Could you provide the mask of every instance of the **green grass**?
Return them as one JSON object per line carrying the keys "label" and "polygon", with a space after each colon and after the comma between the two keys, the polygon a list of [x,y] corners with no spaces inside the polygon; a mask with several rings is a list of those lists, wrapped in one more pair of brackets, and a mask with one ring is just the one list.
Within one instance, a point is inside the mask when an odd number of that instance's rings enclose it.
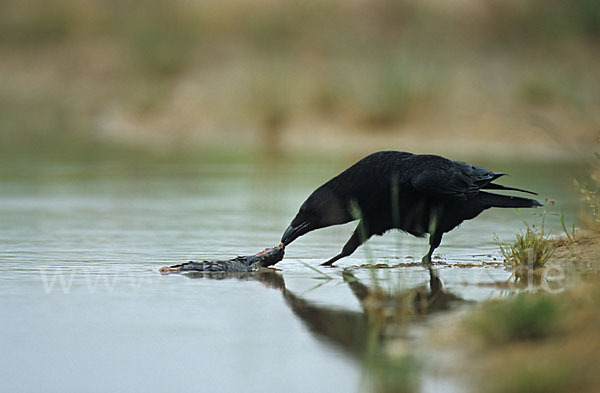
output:
{"label": "green grass", "polygon": [[542,221],[539,229],[523,220],[526,225],[525,232],[518,233],[514,242],[510,244],[502,243],[497,236],[495,238],[506,265],[512,269],[517,280],[526,277],[531,272],[544,267],[554,252],[554,245],[550,238],[549,234],[545,232],[545,211],[542,215]]}
{"label": "green grass", "polygon": [[413,356],[407,355],[395,357],[384,353],[380,349],[369,353],[366,365],[367,374],[370,375],[375,387],[375,392],[406,393],[418,391],[418,378],[421,367],[419,363]]}
{"label": "green grass", "polygon": [[542,231],[536,231],[530,227],[527,227],[525,233],[518,234],[513,244],[509,245],[499,244],[501,252],[507,263],[511,266],[517,268],[527,268],[536,269],[544,266],[551,256],[553,251],[553,246],[547,234]]}
{"label": "green grass", "polygon": [[568,240],[571,244],[575,242],[575,224],[572,224],[571,228],[569,229],[567,228],[566,221],[564,213],[564,209],[563,211],[561,211],[560,219],[561,227],[563,231],[567,237]]}
{"label": "green grass", "polygon": [[530,340],[542,340],[560,332],[562,311],[559,301],[549,295],[519,294],[509,299],[484,303],[482,307],[467,323],[468,328],[483,339],[487,344],[502,344],[515,341]]}

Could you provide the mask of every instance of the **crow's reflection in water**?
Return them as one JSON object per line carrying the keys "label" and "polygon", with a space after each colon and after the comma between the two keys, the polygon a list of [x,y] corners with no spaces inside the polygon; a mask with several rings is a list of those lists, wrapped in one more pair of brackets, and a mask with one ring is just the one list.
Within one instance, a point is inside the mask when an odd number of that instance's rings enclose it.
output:
{"label": "crow's reflection in water", "polygon": [[354,311],[331,308],[303,298],[286,288],[284,277],[273,268],[260,268],[256,271],[248,273],[204,273],[194,272],[186,273],[187,277],[194,278],[256,280],[268,287],[280,290],[287,304],[295,314],[315,336],[342,351],[361,364],[363,371],[368,377],[373,390],[378,393],[398,392],[414,392],[418,390],[421,374],[420,352],[418,348],[410,348],[411,340],[406,339],[407,324],[422,320],[432,313],[450,309],[452,305],[465,301],[459,297],[443,290],[442,282],[433,269],[429,267],[429,283],[403,291],[387,292],[376,285],[370,286],[364,284],[349,270],[345,270],[342,274],[344,281],[361,304],[362,311]]}
{"label": "crow's reflection in water", "polygon": [[343,271],[343,278],[361,304],[362,312],[334,309],[307,300],[286,289],[284,285],[280,288],[288,305],[314,335],[342,350],[360,363],[371,384],[374,391],[380,393],[397,392],[413,392],[418,390],[421,369],[418,348],[411,348],[410,340],[406,339],[407,324],[422,320],[432,313],[450,309],[453,305],[465,301],[459,297],[443,290],[442,282],[430,266],[429,269],[429,285],[423,285],[404,291],[388,292],[376,286],[372,287],[364,284],[350,271]]}
{"label": "crow's reflection in water", "polygon": [[361,305],[362,312],[332,308],[303,298],[286,288],[284,277],[273,268],[262,268],[250,273],[210,273],[192,272],[184,274],[191,278],[257,280],[268,287],[280,290],[287,304],[293,312],[316,337],[323,339],[352,356],[361,359],[374,336],[380,345],[385,345],[385,341],[401,335],[406,322],[418,321],[435,312],[451,309],[452,305],[465,301],[452,293],[444,291],[442,283],[434,270],[429,266],[429,283],[402,291],[391,293],[377,286],[373,287],[364,284],[349,270],[344,270],[342,274],[343,279]]}
{"label": "crow's reflection in water", "polygon": [[306,300],[283,288],[283,294],[288,304],[296,315],[303,321],[312,332],[334,344],[348,353],[355,356],[362,356],[367,348],[369,341],[376,337],[381,345],[388,339],[401,335],[407,322],[417,321],[434,312],[451,309],[452,305],[464,301],[459,297],[443,290],[442,282],[434,271],[429,267],[429,286],[423,285],[404,291],[393,293],[388,292],[381,288],[368,286],[355,277],[352,272],[347,270],[343,272],[343,278],[361,304],[362,312],[334,309]]}

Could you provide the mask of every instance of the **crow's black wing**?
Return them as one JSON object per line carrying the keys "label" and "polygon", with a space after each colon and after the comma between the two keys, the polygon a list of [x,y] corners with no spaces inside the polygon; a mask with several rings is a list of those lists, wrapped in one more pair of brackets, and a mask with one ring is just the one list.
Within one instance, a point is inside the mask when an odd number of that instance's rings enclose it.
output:
{"label": "crow's black wing", "polygon": [[481,188],[484,187],[492,181],[502,175],[474,165],[456,161],[452,161],[435,156],[425,156],[420,162],[416,163],[410,181],[411,185],[417,190],[429,195],[436,197],[461,200],[465,200],[470,196],[478,193]]}
{"label": "crow's black wing", "polygon": [[458,161],[453,161],[467,176],[469,176],[480,189],[493,189],[509,191],[517,191],[537,195],[537,193],[519,188],[505,186],[491,183],[493,181],[506,174],[499,172],[493,172],[481,167]]}

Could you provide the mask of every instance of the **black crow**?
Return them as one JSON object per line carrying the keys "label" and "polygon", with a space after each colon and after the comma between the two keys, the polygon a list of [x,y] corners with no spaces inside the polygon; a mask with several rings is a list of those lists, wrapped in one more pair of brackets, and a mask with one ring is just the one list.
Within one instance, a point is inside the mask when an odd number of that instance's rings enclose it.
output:
{"label": "black crow", "polygon": [[526,208],[543,206],[536,200],[514,196],[485,192],[481,189],[510,190],[538,195],[533,192],[491,183],[504,174],[459,161],[453,161],[437,155],[417,155],[407,152],[383,151],[369,155],[324,184],[313,192],[303,204],[282,237],[282,243],[286,246],[300,236],[317,229],[359,220],[359,224],[339,254],[321,265],[331,265],[339,259],[351,254],[373,235],[380,235],[391,229],[400,229],[420,238],[429,233],[429,252],[422,258],[423,263],[430,264],[433,251],[440,245],[443,234],[450,231],[465,220],[472,219],[490,207]]}

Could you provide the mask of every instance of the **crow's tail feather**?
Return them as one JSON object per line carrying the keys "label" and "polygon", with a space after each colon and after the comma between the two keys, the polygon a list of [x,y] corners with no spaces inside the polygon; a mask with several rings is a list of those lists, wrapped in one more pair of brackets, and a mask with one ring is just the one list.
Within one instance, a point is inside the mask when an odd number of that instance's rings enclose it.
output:
{"label": "crow's tail feather", "polygon": [[506,190],[517,191],[527,193],[534,195],[538,195],[538,194],[532,191],[511,187],[509,187],[497,184],[490,183],[481,188],[486,189],[491,189]]}
{"label": "crow's tail feather", "polygon": [[478,196],[478,201],[483,205],[487,207],[519,208],[524,208],[539,207],[544,205],[533,199],[526,198],[509,195],[505,195],[486,192],[480,192]]}

